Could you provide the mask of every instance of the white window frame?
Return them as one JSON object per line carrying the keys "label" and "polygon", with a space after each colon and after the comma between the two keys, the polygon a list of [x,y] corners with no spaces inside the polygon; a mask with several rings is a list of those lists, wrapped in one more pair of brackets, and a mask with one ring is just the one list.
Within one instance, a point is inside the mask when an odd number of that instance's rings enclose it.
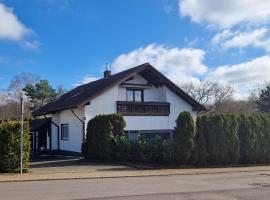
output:
{"label": "white window frame", "polygon": [[[63,124],[61,124],[61,140],[69,140],[69,124],[65,123]],[[67,132],[65,136],[63,131],[66,130],[62,127],[67,127],[66,131],[67,129]]]}

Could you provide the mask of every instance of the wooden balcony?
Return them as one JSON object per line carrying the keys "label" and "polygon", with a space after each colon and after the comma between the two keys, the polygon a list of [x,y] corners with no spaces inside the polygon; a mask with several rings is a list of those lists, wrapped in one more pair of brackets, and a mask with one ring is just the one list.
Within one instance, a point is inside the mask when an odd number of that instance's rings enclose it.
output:
{"label": "wooden balcony", "polygon": [[137,102],[121,101],[117,101],[117,113],[119,113],[128,116],[168,116],[170,113],[170,103],[166,102]]}

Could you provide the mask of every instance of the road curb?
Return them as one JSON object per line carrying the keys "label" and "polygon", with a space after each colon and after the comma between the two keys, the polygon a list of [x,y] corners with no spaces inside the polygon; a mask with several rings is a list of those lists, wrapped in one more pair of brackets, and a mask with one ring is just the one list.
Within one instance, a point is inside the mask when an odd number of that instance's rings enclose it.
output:
{"label": "road curb", "polygon": [[261,172],[266,171],[270,172],[270,169],[245,170],[243,169],[244,170],[230,171],[225,171],[205,172],[199,172],[181,173],[177,173],[151,174],[133,175],[105,176],[98,176],[86,177],[88,176],[82,177],[71,177],[51,178],[47,178],[27,179],[20,179],[4,180],[0,180],[0,183],[17,182],[23,182],[42,181],[52,181],[71,180],[77,180],[82,179],[80,180],[87,179],[101,179],[120,178],[129,178],[148,177],[154,177],[182,175],[182,176],[189,175],[194,175],[213,174],[217,174],[234,173],[238,173],[257,172]]}

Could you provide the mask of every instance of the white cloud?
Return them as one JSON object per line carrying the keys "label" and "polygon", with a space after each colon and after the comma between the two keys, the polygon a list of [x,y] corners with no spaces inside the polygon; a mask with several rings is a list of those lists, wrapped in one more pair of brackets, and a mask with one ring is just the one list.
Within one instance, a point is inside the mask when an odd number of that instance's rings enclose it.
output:
{"label": "white cloud", "polygon": [[113,73],[118,72],[143,63],[148,62],[177,84],[193,81],[199,83],[201,79],[232,85],[235,89],[235,98],[245,98],[249,95],[250,91],[257,87],[257,86],[265,83],[265,81],[270,81],[270,56],[262,56],[247,62],[240,63],[235,65],[225,65],[210,69],[203,62],[205,54],[203,50],[197,49],[191,49],[169,48],[161,45],[151,44],[150,45],[136,49],[128,53],[119,56],[114,60],[112,67]]}
{"label": "white cloud", "polygon": [[211,44],[214,45],[218,46],[224,49],[238,48],[240,49],[248,47],[260,48],[266,50],[268,53],[270,50],[270,30],[264,27],[256,29],[246,31],[242,31],[236,30],[238,31],[232,31],[227,29],[217,33],[212,39]]}
{"label": "white cloud", "polygon": [[83,77],[82,80],[77,82],[72,85],[75,87],[76,87],[80,85],[88,83],[96,80],[100,78],[91,75],[87,75]]}
{"label": "white cloud", "polygon": [[174,82],[179,84],[183,82],[190,81],[198,81],[199,79],[195,77],[202,75],[207,71],[207,66],[203,64],[205,53],[203,50],[199,49],[186,48],[182,49],[178,48],[171,48],[160,45],[154,44],[150,44],[150,45],[136,49],[126,54],[122,54],[115,59],[112,64],[112,68],[113,72],[118,72],[143,63],[148,62],[150,63]]}
{"label": "white cloud", "polygon": [[211,44],[217,45],[221,44],[219,43],[222,42],[232,36],[236,34],[234,33],[230,30],[228,29],[226,29],[222,31],[217,33],[212,39],[211,42]]}
{"label": "white cloud", "polygon": [[269,81],[270,79],[270,56],[264,56],[255,59],[248,62],[242,63],[235,65],[227,65],[218,67],[212,71],[207,74],[206,79],[214,81],[218,81],[224,83],[233,85],[235,88],[237,97],[242,98],[246,97],[248,96],[250,91],[259,84],[263,84],[265,81]]}
{"label": "white cloud", "polygon": [[265,28],[261,28],[248,32],[242,32],[238,33],[231,38],[223,42],[222,46],[225,48],[242,48],[250,46],[258,48],[262,48],[269,52],[270,48],[270,30]]}
{"label": "white cloud", "polygon": [[11,8],[6,7],[3,3],[0,3],[0,39],[12,40],[13,41],[18,41],[22,40],[25,36],[30,34],[31,32],[31,30],[21,23],[17,17],[13,12],[13,9]]}
{"label": "white cloud", "polygon": [[197,0],[179,0],[179,7],[181,16],[186,17],[190,17],[193,22],[200,23],[206,23],[211,26],[215,26],[220,28],[231,27],[235,25],[243,23],[248,24],[263,24],[268,22],[270,18],[270,0],[203,0],[205,1]]}

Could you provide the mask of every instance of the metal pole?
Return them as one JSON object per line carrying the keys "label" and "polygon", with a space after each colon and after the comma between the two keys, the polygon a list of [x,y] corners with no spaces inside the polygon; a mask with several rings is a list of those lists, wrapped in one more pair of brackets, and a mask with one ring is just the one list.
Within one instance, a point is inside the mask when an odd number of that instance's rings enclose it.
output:
{"label": "metal pole", "polygon": [[23,97],[21,97],[20,101],[21,99],[21,133],[20,138],[21,136],[20,151],[20,172],[22,175],[23,171],[23,113],[24,109],[23,104]]}

